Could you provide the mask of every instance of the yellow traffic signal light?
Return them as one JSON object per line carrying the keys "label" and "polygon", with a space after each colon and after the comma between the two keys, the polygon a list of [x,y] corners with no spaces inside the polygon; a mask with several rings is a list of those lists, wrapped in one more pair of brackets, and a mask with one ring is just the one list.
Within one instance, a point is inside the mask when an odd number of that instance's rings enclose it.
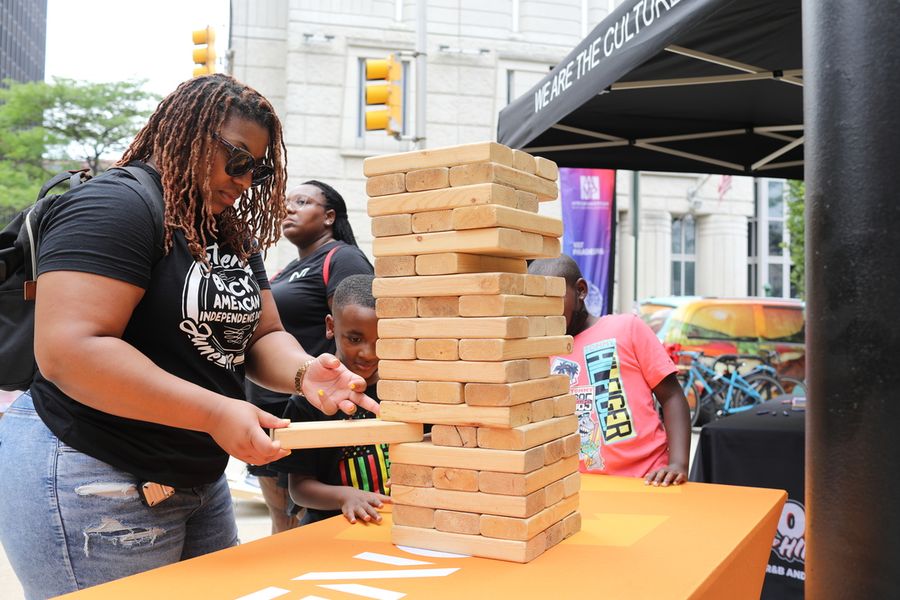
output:
{"label": "yellow traffic signal light", "polygon": [[215,65],[216,55],[214,43],[215,43],[215,33],[213,28],[207,26],[206,28],[192,31],[192,38],[195,46],[193,50],[193,61],[195,65],[193,72],[194,77],[215,73]]}
{"label": "yellow traffic signal light", "polygon": [[403,133],[404,101],[405,90],[404,75],[404,66],[398,55],[392,54],[385,59],[365,59],[366,81],[374,81],[378,83],[367,84],[365,88],[366,106],[376,105],[380,108],[366,111],[365,116],[365,127],[367,131],[376,130],[384,130],[390,135],[398,136]]}

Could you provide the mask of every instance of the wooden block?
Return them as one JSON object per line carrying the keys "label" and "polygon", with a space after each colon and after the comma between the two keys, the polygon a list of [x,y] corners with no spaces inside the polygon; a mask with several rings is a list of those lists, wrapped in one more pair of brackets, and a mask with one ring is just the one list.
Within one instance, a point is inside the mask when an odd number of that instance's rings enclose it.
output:
{"label": "wooden block", "polygon": [[544,443],[545,453],[545,465],[549,465],[558,461],[565,457],[565,445],[563,437]]}
{"label": "wooden block", "polygon": [[419,298],[417,304],[417,312],[419,317],[459,317],[459,296],[435,296]]}
{"label": "wooden block", "polygon": [[487,272],[527,273],[527,264],[525,259],[459,253],[451,252],[416,256],[416,274],[421,275],[436,275]]}
{"label": "wooden block", "polygon": [[516,474],[486,471],[478,471],[478,490],[485,493],[506,495],[525,496],[541,490],[548,485],[578,471],[578,456],[573,456],[558,461],[527,474]]}
{"label": "wooden block", "polygon": [[417,303],[415,298],[378,298],[375,302],[376,315],[379,319],[386,318],[392,318],[417,317]]}
{"label": "wooden block", "polygon": [[[453,252],[499,256],[531,258],[559,256],[558,239],[544,237],[539,234],[524,232],[506,228],[487,228],[462,231],[449,231],[378,238],[374,238],[372,247],[374,256],[419,255]],[[556,254],[548,254],[546,240],[555,240],[557,248]]]}
{"label": "wooden block", "polygon": [[546,276],[528,274],[525,279],[524,294],[528,296],[545,296],[546,286]]}
{"label": "wooden block", "polygon": [[517,473],[526,473],[544,466],[544,450],[541,446],[524,451],[518,451],[440,446],[433,445],[429,440],[421,442],[390,445],[389,454],[393,465],[397,463],[423,465],[434,467],[438,466]]}
{"label": "wooden block", "polygon": [[368,177],[388,173],[439,167],[446,167],[475,162],[489,161],[507,165],[513,165],[512,150],[504,145],[488,141],[446,147],[425,149],[395,154],[365,158],[363,165],[363,173]]}
{"label": "wooden block", "polygon": [[537,213],[539,209],[539,201],[536,194],[522,190],[516,190],[516,197],[517,201],[516,206],[517,210],[522,210],[534,213]]}
{"label": "wooden block", "polygon": [[580,489],[581,477],[581,472],[576,472],[566,477],[562,480],[565,488],[565,496],[567,497],[577,493]]}
{"label": "wooden block", "polygon": [[494,539],[479,535],[470,535],[438,531],[433,529],[399,526],[395,525],[391,530],[391,542],[396,545],[424,548],[519,563],[528,563],[542,554],[546,549],[546,537],[543,532],[526,541],[518,540]]}
{"label": "wooden block", "polygon": [[566,321],[564,316],[549,316],[545,318],[545,335],[551,336],[566,335],[567,326]]}
{"label": "wooden block", "polygon": [[581,445],[581,441],[580,434],[576,432],[566,436],[563,438],[564,450],[564,456],[569,456],[579,452]]}
{"label": "wooden block", "polygon": [[[458,230],[478,229],[493,227],[505,227],[521,231],[527,231],[557,238],[563,234],[563,224],[560,219],[499,205],[484,205],[459,208],[452,210],[452,228]],[[415,216],[413,222],[413,231],[415,231]]]}
{"label": "wooden block", "polygon": [[[576,416],[571,415],[566,417],[559,417],[507,429],[489,428],[479,428],[478,435],[478,446],[484,448],[515,450],[524,450],[552,443],[556,440],[577,431],[578,421]],[[563,454],[568,450],[564,447]]]}
{"label": "wooden block", "polygon": [[[554,237],[542,236],[542,248],[539,255],[533,256],[536,258],[553,258],[558,257],[561,253],[561,246],[559,238]],[[397,238],[380,238],[385,240],[394,239],[399,239]]]}
{"label": "wooden block", "polygon": [[458,341],[453,339],[440,339],[429,338],[415,340],[415,358],[423,360],[454,361],[459,360]]}
{"label": "wooden block", "polygon": [[400,194],[371,198],[367,201],[367,211],[370,217],[398,214],[412,214],[421,212],[450,209],[483,204],[498,204],[515,208],[517,204],[515,189],[506,186],[490,184],[477,185]]}
{"label": "wooden block", "polygon": [[557,297],[564,297],[566,294],[566,282],[564,278],[552,276],[546,276],[545,295]]}
{"label": "wooden block", "polygon": [[487,162],[482,162],[457,166],[450,169],[449,179],[451,187],[488,183],[493,183],[509,186],[518,190],[523,190],[537,194],[539,200],[552,200],[558,198],[558,186],[554,183],[538,176],[514,169],[508,166]]}
{"label": "wooden block", "polygon": [[433,487],[440,489],[445,489],[474,492],[478,492],[478,484],[479,472],[472,469],[460,469],[448,467],[434,467],[432,474],[432,478]]}
{"label": "wooden block", "polygon": [[575,414],[576,406],[576,398],[574,394],[566,394],[553,399],[554,404],[553,411],[553,416],[558,417]]}
{"label": "wooden block", "polygon": [[[501,515],[524,518],[533,515],[544,508],[545,497],[541,489],[527,496],[502,495],[439,489],[392,484],[391,489],[392,504],[423,506],[430,508]],[[477,450],[462,450],[472,452]]]}
{"label": "wooden block", "polygon": [[377,389],[379,400],[415,402],[416,398],[416,381],[400,381],[381,378],[377,384]]}
{"label": "wooden block", "polygon": [[481,295],[504,294],[520,294],[524,289],[524,275],[508,273],[472,273],[463,274],[386,278],[374,278],[372,292],[376,298],[391,297],[445,297],[449,295]]}
{"label": "wooden block", "polygon": [[403,526],[425,528],[434,528],[434,522],[435,509],[429,508],[406,505],[398,505],[392,507],[392,520],[394,525],[399,526]]}
{"label": "wooden block", "polygon": [[427,403],[442,404],[460,404],[464,403],[464,384],[457,382],[431,381],[419,381],[416,387],[416,397],[418,401]]}
{"label": "wooden block", "polygon": [[453,210],[439,210],[433,211],[415,213],[411,217],[411,225],[412,233],[423,233],[445,231],[453,229]]}
{"label": "wooden block", "polygon": [[532,338],[537,337],[541,337],[547,335],[546,328],[546,322],[545,317],[537,316],[529,316],[529,332],[528,337]]}
{"label": "wooden block", "polygon": [[546,378],[507,384],[491,384],[469,383],[465,384],[465,402],[473,406],[511,406],[543,398],[552,397],[567,393],[569,389],[569,378],[565,375],[554,375]]}
{"label": "wooden block", "polygon": [[440,510],[435,510],[434,522],[436,531],[451,532],[461,534],[478,535],[480,527],[480,514],[467,512]]}
{"label": "wooden block", "polygon": [[488,361],[495,361],[510,360],[568,354],[572,352],[573,340],[571,336],[536,337],[522,338],[513,340],[491,339],[464,339],[458,341],[458,357],[463,360]]}
{"label": "wooden block", "polygon": [[528,540],[554,524],[560,522],[568,515],[577,510],[579,499],[577,495],[549,506],[531,517],[526,519],[520,519],[490,515],[481,515],[479,533],[487,537],[515,540]]}
{"label": "wooden block", "polygon": [[536,174],[536,166],[535,157],[521,150],[513,149],[513,168],[531,174]]}
{"label": "wooden block", "polygon": [[392,422],[379,419],[341,419],[333,421],[307,422],[295,422],[284,428],[272,430],[272,439],[281,443],[282,448],[291,449],[337,447],[408,441],[418,441],[424,438],[421,424]]}
{"label": "wooden block", "polygon": [[425,318],[403,319],[378,319],[378,338],[456,338],[460,337],[471,338],[501,338],[505,339],[529,337],[529,320],[525,317],[495,317],[491,318]]}
{"label": "wooden block", "polygon": [[534,423],[548,420],[554,418],[555,399],[551,398],[537,400],[529,404],[531,407],[531,416],[530,421]]}
{"label": "wooden block", "polygon": [[444,188],[449,186],[449,167],[432,167],[434,168],[418,169],[406,172],[406,191],[411,192],[430,190]]}
{"label": "wooden block", "polygon": [[431,440],[434,445],[459,447],[468,448],[477,448],[477,428],[469,426],[447,425],[433,425],[431,432]]}
{"label": "wooden block", "polygon": [[549,549],[580,530],[581,526],[581,513],[576,511],[567,516],[559,522],[552,525],[545,530],[546,538],[546,548]]}
{"label": "wooden block", "polygon": [[416,340],[407,338],[386,338],[376,340],[376,354],[379,359],[411,360],[416,358]]}
{"label": "wooden block", "polygon": [[374,265],[375,277],[390,277],[411,276],[415,275],[415,256],[392,256],[390,257],[376,257]]}
{"label": "wooden block", "polygon": [[545,296],[497,294],[486,298],[466,295],[461,295],[459,301],[459,315],[464,316],[557,316],[563,314],[564,302],[563,298]]}
{"label": "wooden block", "polygon": [[433,467],[424,465],[415,465],[399,463],[392,461],[391,468],[391,481],[392,485],[397,484],[418,487],[433,487]]}
{"label": "wooden block", "polygon": [[404,173],[393,173],[369,177],[366,182],[366,193],[370,196],[382,196],[406,192],[406,179]]}
{"label": "wooden block", "polygon": [[433,361],[419,360],[411,361],[381,360],[378,365],[381,378],[423,381],[443,381],[493,383],[504,383],[521,381],[529,379],[532,368],[528,360],[489,362],[461,361]]}
{"label": "wooden block", "polygon": [[529,362],[528,379],[539,379],[548,377],[550,374],[550,361],[548,357],[542,357],[540,358],[535,358],[525,359]]}
{"label": "wooden block", "polygon": [[536,173],[538,176],[551,181],[557,181],[559,172],[556,163],[543,157],[535,157]]}
{"label": "wooden block", "polygon": [[565,486],[562,479],[547,485],[543,489],[545,496],[545,506],[551,506],[565,499]]}
{"label": "wooden block", "polygon": [[411,221],[412,217],[408,214],[399,214],[395,215],[389,215],[371,218],[371,232],[374,237],[382,237],[409,234],[413,232]]}
{"label": "wooden block", "polygon": [[530,422],[530,406],[526,404],[510,407],[474,407],[463,404],[456,405],[448,404],[432,404],[420,402],[403,402],[381,401],[380,417],[386,421],[398,421],[408,423],[422,423],[504,428],[516,427]]}

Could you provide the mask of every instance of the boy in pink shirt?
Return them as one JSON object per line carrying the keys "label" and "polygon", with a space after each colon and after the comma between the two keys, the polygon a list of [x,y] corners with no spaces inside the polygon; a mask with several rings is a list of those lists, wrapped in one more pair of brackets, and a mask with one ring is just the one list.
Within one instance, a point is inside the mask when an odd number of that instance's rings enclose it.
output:
{"label": "boy in pink shirt", "polygon": [[[569,375],[571,392],[576,395],[581,438],[580,467],[581,472],[641,477],[650,485],[679,485],[687,480],[690,439],[689,408],[676,377],[676,368],[652,330],[636,316],[629,314],[609,315],[599,318],[588,313],[583,302],[589,289],[576,262],[566,254],[554,259],[534,260],[528,273],[564,277],[568,286],[564,306],[568,335],[575,336],[572,354],[552,358],[552,372]],[[653,398],[654,394],[662,409],[663,418],[661,423]]]}

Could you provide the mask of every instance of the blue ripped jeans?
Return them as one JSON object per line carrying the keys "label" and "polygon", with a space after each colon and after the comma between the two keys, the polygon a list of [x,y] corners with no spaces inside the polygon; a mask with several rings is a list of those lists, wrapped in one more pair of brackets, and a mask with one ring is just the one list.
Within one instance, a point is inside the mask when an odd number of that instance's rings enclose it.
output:
{"label": "blue ripped jeans", "polygon": [[47,428],[35,411],[30,394],[25,393],[12,404],[0,421],[0,541],[28,599],[40,599],[63,594],[232,546],[239,542],[229,490],[224,475],[213,484],[191,488],[178,488],[174,496],[152,508],[146,507],[139,499],[135,477],[65,445]]}

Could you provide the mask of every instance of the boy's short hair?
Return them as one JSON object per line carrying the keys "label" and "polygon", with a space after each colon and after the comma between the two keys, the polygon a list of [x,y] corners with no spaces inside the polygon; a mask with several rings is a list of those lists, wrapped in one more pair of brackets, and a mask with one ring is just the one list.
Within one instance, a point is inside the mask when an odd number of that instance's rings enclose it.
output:
{"label": "boy's short hair", "polygon": [[574,288],[578,280],[583,277],[579,267],[575,260],[565,254],[560,254],[559,257],[547,259],[537,259],[532,261],[527,269],[530,274],[561,277],[565,278],[568,287]]}
{"label": "boy's short hair", "polygon": [[332,297],[332,313],[348,305],[356,305],[375,310],[375,300],[372,294],[372,284],[374,279],[374,275],[368,274],[355,274],[347,277],[339,283]]}

